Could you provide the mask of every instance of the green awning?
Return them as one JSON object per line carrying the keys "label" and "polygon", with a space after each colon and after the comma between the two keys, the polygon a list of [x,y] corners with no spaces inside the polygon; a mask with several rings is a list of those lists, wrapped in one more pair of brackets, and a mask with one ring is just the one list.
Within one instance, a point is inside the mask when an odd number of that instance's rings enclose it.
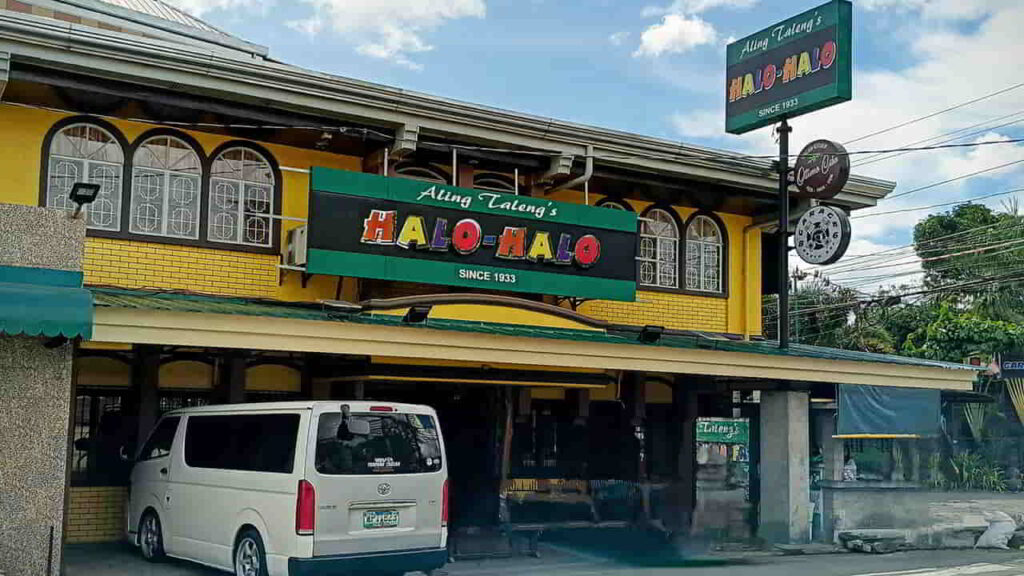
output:
{"label": "green awning", "polygon": [[69,338],[81,337],[87,339],[91,337],[93,324],[93,300],[91,292],[82,287],[83,273],[39,268],[0,266],[0,333],[11,335],[46,336],[50,337],[63,336]]}

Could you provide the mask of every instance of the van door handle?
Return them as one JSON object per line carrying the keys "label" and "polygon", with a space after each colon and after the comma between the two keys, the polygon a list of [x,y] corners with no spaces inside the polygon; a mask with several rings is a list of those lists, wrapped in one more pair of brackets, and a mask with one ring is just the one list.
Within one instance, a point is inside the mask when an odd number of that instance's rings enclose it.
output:
{"label": "van door handle", "polygon": [[165,476],[168,474],[168,470],[166,467],[159,469],[159,473],[164,476]]}

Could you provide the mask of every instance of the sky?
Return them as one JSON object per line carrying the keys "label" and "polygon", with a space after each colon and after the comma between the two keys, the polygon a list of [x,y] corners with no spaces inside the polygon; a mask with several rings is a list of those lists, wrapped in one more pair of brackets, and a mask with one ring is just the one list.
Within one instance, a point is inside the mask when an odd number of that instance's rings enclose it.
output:
{"label": "sky", "polygon": [[[802,0],[203,0],[166,0],[237,36],[269,47],[272,58],[312,69],[496,107],[746,153],[773,153],[776,149],[769,127],[737,137],[724,134],[725,45],[820,3]],[[1024,3],[1020,0],[854,0],[854,100],[792,120],[794,149],[818,138],[848,141],[1024,82]],[[879,203],[879,207],[855,212],[849,258],[911,243],[913,224],[929,213],[950,209],[946,207],[889,214],[880,213],[965,200],[1024,187],[1024,144],[1013,143],[947,150],[917,152],[858,166],[855,158],[854,173],[896,181],[897,193],[1022,159],[1022,163]],[[848,145],[850,151],[896,148],[976,125],[955,142],[997,141],[1024,138],[1024,85],[989,99]],[[1017,194],[1004,194],[982,202],[999,209]],[[856,281],[859,273],[850,265],[833,279]],[[910,257],[905,267],[886,270],[912,273],[920,264]]]}

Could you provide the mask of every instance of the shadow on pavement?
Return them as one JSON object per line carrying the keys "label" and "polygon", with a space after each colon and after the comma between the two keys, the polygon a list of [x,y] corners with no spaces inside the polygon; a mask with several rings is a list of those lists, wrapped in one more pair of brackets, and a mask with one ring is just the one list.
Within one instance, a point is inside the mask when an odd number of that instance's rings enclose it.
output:
{"label": "shadow on pavement", "polygon": [[565,548],[590,556],[618,563],[640,567],[705,567],[750,564],[752,560],[738,558],[714,557],[712,542],[696,539],[673,541],[660,532],[626,529],[582,529],[544,533],[542,541],[548,544]]}

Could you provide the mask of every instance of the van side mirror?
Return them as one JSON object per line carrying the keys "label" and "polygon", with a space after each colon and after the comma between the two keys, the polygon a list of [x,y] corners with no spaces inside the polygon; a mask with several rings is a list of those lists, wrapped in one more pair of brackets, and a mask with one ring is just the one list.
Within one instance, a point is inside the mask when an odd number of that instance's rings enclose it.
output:
{"label": "van side mirror", "polygon": [[131,446],[127,445],[122,445],[119,450],[119,457],[122,462],[132,462],[133,460],[132,454],[134,450]]}

